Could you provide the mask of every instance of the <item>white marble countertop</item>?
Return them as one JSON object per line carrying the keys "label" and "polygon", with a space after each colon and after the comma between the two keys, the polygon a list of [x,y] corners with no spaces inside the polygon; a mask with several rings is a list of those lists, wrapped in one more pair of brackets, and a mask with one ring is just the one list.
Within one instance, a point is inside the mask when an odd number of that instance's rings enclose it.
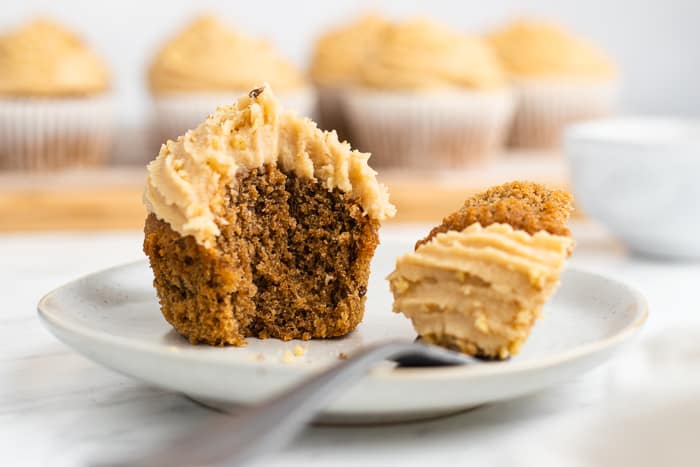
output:
{"label": "white marble countertop", "polygon": [[[422,466],[430,465],[551,466],[698,466],[700,459],[696,451],[700,413],[700,263],[670,263],[628,256],[620,246],[591,226],[580,225],[575,229],[579,245],[572,263],[630,282],[644,292],[650,302],[651,317],[642,335],[611,362],[568,383],[528,397],[475,409],[463,414],[429,422],[377,427],[310,427],[291,446],[255,464],[262,466]],[[87,460],[107,460],[187,430],[206,416],[216,416],[179,395],[149,387],[96,365],[59,343],[39,322],[34,308],[42,294],[82,274],[142,257],[140,232],[123,233],[0,235],[0,466],[44,465],[53,467],[86,465]],[[416,237],[421,230],[405,227],[406,232]]]}

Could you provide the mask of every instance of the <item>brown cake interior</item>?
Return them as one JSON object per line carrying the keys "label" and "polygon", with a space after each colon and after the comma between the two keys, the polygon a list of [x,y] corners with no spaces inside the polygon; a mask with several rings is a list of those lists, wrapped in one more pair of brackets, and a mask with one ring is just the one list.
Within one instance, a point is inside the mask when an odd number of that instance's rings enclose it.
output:
{"label": "brown cake interior", "polygon": [[484,227],[494,223],[505,223],[517,230],[522,230],[532,235],[541,230],[557,235],[570,236],[570,232],[565,223],[569,219],[572,209],[572,195],[564,191],[548,189],[541,185],[531,182],[510,182],[490,189],[467,199],[461,208],[444,219],[441,224],[432,229],[428,236],[418,241],[416,247],[428,242],[437,234],[449,231],[460,231],[478,221]]}
{"label": "brown cake interior", "polygon": [[344,335],[353,330],[362,319],[370,261],[378,242],[378,221],[368,218],[358,204],[337,188],[330,192],[317,181],[284,173],[274,165],[266,165],[259,169],[238,175],[237,182],[228,192],[225,213],[226,225],[221,225],[215,248],[204,248],[190,236],[181,236],[153,214],[148,215],[145,228],[144,250],[149,257],[163,314],[176,330],[194,343],[243,345],[246,337],[293,339],[327,338]]}

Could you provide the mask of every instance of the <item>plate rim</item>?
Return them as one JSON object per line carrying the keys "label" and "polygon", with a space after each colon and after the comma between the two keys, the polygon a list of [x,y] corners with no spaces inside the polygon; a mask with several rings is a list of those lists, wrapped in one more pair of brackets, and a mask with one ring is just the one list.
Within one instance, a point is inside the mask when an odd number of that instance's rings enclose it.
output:
{"label": "plate rim", "polygon": [[[420,368],[400,368],[376,367],[370,372],[370,376],[385,379],[427,379],[454,378],[467,379],[504,374],[539,371],[560,366],[567,362],[577,360],[618,346],[638,334],[650,316],[647,298],[635,287],[612,277],[575,266],[566,268],[564,272],[570,272],[592,276],[598,279],[614,283],[626,290],[636,306],[636,319],[611,336],[591,342],[578,345],[570,349],[552,355],[524,361],[511,360],[468,365]],[[54,332],[53,326],[62,331],[98,342],[105,341],[117,346],[128,347],[133,351],[144,352],[166,358],[173,358],[170,354],[164,352],[161,344],[149,343],[113,335],[103,331],[60,319],[59,313],[52,313],[50,302],[56,295],[80,282],[88,280],[95,276],[108,274],[117,270],[143,266],[148,267],[148,260],[143,258],[84,274],[53,289],[42,296],[37,305],[37,312],[40,319],[53,335],[74,351],[88,358],[84,353],[66,342]],[[304,365],[292,365],[271,361],[265,367],[271,367],[277,372],[311,375],[330,366],[324,363]],[[218,364],[227,363],[227,358],[223,355],[206,354],[205,356],[190,352],[177,354],[175,358],[188,360],[194,363],[203,362]],[[234,365],[239,367],[260,368],[260,363],[256,361],[238,360]]]}

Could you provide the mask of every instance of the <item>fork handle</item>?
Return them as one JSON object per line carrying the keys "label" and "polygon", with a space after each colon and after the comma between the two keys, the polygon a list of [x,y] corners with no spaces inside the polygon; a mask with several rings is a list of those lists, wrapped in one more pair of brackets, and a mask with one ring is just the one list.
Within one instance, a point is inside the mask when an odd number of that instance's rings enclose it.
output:
{"label": "fork handle", "polygon": [[251,407],[234,417],[218,417],[206,422],[190,434],[163,445],[141,457],[128,461],[109,464],[100,464],[101,467],[158,467],[165,466],[218,466],[237,467],[262,454],[272,452],[286,444],[329,402],[335,397],[338,389],[353,383],[379,362],[388,359],[430,352],[428,346],[412,343],[391,342],[370,346],[356,353],[346,360],[305,380],[279,395]]}

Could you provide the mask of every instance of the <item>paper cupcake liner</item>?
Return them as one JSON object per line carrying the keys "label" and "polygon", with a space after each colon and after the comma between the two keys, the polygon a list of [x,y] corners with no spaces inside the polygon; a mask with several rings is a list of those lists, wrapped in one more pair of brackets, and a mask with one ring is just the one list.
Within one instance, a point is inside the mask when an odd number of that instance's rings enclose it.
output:
{"label": "paper cupcake liner", "polygon": [[459,91],[437,94],[393,93],[374,91],[355,90],[346,95],[345,100],[351,131],[354,137],[351,143],[360,150],[372,153],[372,166],[414,169],[433,169],[458,168],[487,160],[502,147],[513,109],[513,100],[510,92],[481,92]]}
{"label": "paper cupcake liner", "polygon": [[101,165],[107,160],[113,137],[113,102],[109,96],[73,98],[0,98],[0,169],[9,170],[44,171],[79,166],[90,166]]}
{"label": "paper cupcake liner", "polygon": [[317,112],[319,127],[327,131],[336,130],[340,140],[345,140],[352,141],[352,138],[344,105],[344,89],[340,87],[320,86],[317,89]]}
{"label": "paper cupcake liner", "polygon": [[[234,103],[241,96],[251,90],[242,90],[223,93],[199,93],[156,95],[153,99],[154,108],[153,123],[153,139],[156,143],[155,150],[164,142],[170,139],[174,139],[200,124],[208,115],[214,112],[217,107]],[[299,91],[275,94],[277,98],[285,108],[294,111],[301,116],[311,116],[315,108],[315,93],[310,87]]]}
{"label": "paper cupcake liner", "polygon": [[568,83],[523,81],[516,84],[516,110],[508,140],[509,147],[524,149],[556,149],[560,146],[564,128],[571,123],[593,118],[607,116],[614,113],[616,105],[617,86],[613,83]]}

